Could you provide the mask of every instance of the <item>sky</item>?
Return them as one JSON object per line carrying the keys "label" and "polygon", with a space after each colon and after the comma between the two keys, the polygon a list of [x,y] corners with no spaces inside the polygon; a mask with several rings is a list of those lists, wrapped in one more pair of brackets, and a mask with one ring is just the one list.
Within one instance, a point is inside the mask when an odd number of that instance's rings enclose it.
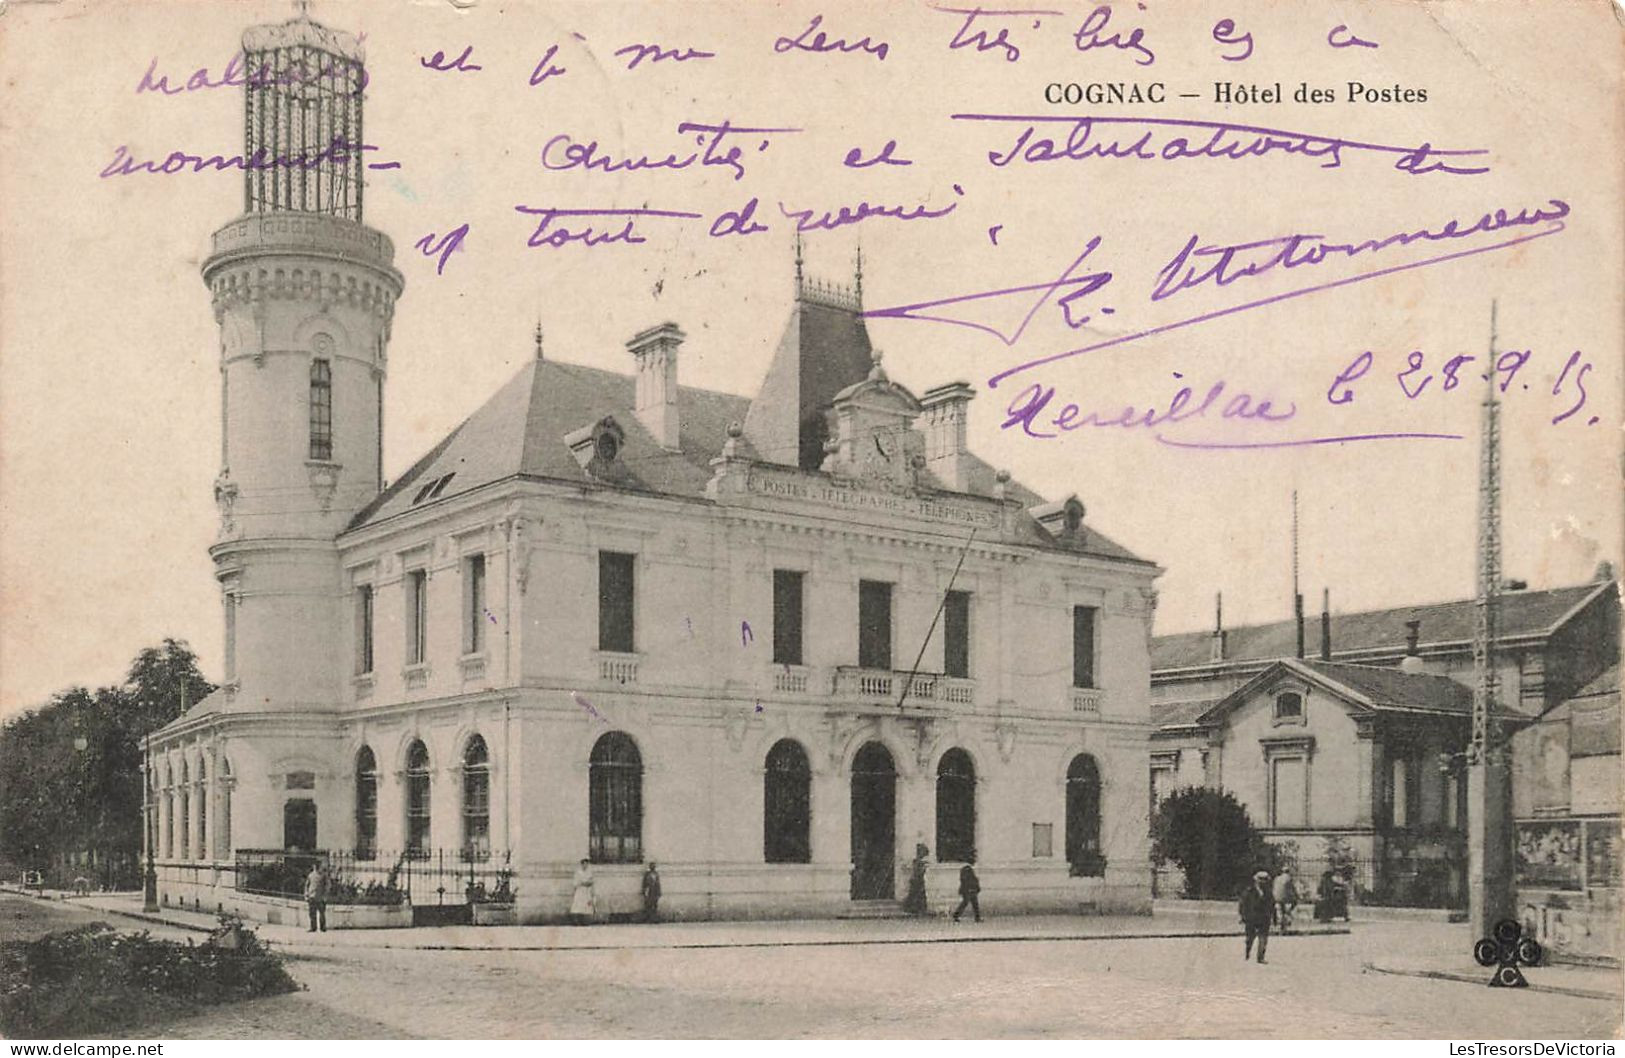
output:
{"label": "sky", "polygon": [[[890,377],[917,392],[951,379],[971,383],[970,447],[1050,498],[1080,497],[1090,526],[1162,566],[1157,632],[1209,628],[1219,591],[1230,627],[1291,615],[1291,494],[1298,493],[1300,583],[1313,611],[1324,586],[1338,612],[1471,595],[1482,367],[1445,364],[1487,350],[1493,301],[1505,370],[1505,570],[1539,587],[1578,583],[1620,556],[1621,232],[1618,102],[1602,72],[1618,68],[1618,32],[1601,5],[1555,3],[1534,11],[1474,5],[1119,5],[1099,47],[1078,48],[1089,4],[963,30],[961,17],[923,5],[750,5],[392,4],[317,0],[312,17],[366,38],[368,157],[400,165],[370,173],[366,222],[392,236],[406,285],[394,321],[386,399],[385,474],[398,475],[524,365],[540,320],[548,357],[626,371],[628,337],[668,318],[688,332],[678,371],[683,384],[754,393],[791,305],[793,220],[867,202],[900,212],[805,234],[808,274],[847,283],[861,237],[867,309],[950,303],[870,320]],[[241,88],[138,92],[148,68],[180,85],[201,67],[218,80],[246,25],[291,18],[292,4],[153,3],[13,5],[0,35],[0,715],[39,704],[68,685],[115,682],[138,650],[169,636],[188,640],[218,679],[222,633],[209,548],[219,524],[210,486],[219,468],[219,339],[199,272],[212,233],[242,211],[241,176],[230,173],[100,175],[122,148],[137,160],[241,150]],[[1238,123],[1346,141],[1336,164],[1283,148],[1257,158],[989,160],[1009,153],[1026,125],[952,115],[1043,116],[1028,138],[1065,140],[1080,115]],[[548,170],[543,147],[561,135],[617,158],[692,153],[679,122],[799,130],[741,137],[743,178],[727,165],[616,173]],[[518,207],[677,210],[702,218],[639,221],[640,245],[528,247],[536,220]],[[1269,253],[1243,249],[1222,281],[1195,279],[1221,249],[1303,235],[1302,246],[1354,244],[1425,230],[1435,237],[1238,276]],[[1048,104],[1046,84],[1165,84],[1163,104]],[[1053,428],[1068,403],[1070,423],[1162,408],[1188,385],[1187,411],[1223,382],[1208,414],[1158,426]],[[1211,97],[1215,80],[1281,88],[1282,103],[1217,105]],[[1399,171],[1394,161],[1424,142],[1476,174]],[[786,46],[818,17],[828,37],[871,44],[821,55]],[[762,232],[712,237],[711,221],[755,199]],[[1098,123],[1094,138],[1190,135],[1172,126]],[[1031,385],[1054,389],[1045,414],[1003,429]],[[1211,37],[1220,13],[1252,36],[1252,55]],[[467,224],[460,250],[440,258],[414,248]],[[631,64],[627,45],[711,53]],[[1500,231],[1444,237],[1471,225],[1499,209],[1513,220]],[[1379,46],[1329,47],[1327,32],[1339,23]],[[1347,99],[1351,82],[1427,100]],[[1087,345],[1094,349],[988,382],[998,374]],[[1298,85],[1332,92],[1330,103],[1293,102]],[[1372,433],[1445,435],[1307,444]],[[547,52],[565,72],[530,83]],[[891,142],[894,162],[857,168]]]}

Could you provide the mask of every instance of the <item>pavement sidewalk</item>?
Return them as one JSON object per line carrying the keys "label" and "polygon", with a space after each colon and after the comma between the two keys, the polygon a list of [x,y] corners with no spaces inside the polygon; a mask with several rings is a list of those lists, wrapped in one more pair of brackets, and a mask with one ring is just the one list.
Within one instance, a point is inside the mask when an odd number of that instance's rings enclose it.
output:
{"label": "pavement sidewalk", "polygon": [[[252,923],[259,937],[294,952],[323,949],[505,950],[525,951],[781,947],[894,944],[1153,939],[1241,936],[1233,908],[1158,909],[1154,916],[989,916],[981,923],[955,922],[945,917],[846,920],[760,920],[631,924],[504,926],[445,926],[404,929],[336,930],[313,934],[298,926]],[[137,893],[64,897],[68,904],[131,920],[205,933],[217,925],[217,916],[167,907],[147,914]],[[1306,926],[1293,935],[1347,935],[1348,927]]]}
{"label": "pavement sidewalk", "polygon": [[[1585,998],[1619,1001],[1625,998],[1625,984],[1620,969],[1566,963],[1521,968],[1530,991],[1547,992]],[[1380,956],[1364,964],[1365,969],[1372,972],[1430,979],[1466,982],[1488,987],[1495,967],[1485,968],[1478,965],[1469,957],[1449,958],[1397,954]]]}

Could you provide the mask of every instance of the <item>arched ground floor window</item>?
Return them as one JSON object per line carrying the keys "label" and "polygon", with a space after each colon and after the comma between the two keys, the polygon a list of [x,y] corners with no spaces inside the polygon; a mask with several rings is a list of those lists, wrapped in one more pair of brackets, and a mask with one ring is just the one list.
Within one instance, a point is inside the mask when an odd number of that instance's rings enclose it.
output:
{"label": "arched ground floor window", "polygon": [[805,750],[794,740],[782,739],[771,748],[766,759],[764,786],[764,860],[769,863],[810,863],[810,800],[811,770]]}
{"label": "arched ground floor window", "polygon": [[594,745],[589,762],[589,859],[602,863],[640,862],[642,858],[642,827],[643,809],[641,783],[642,773],[641,756],[634,741],[623,732],[610,732],[601,736]]}
{"label": "arched ground floor window", "polygon": [[1065,793],[1066,829],[1065,835],[1067,858],[1073,875],[1100,876],[1104,874],[1105,863],[1101,848],[1101,781],[1097,762],[1089,754],[1078,754],[1068,768]]}
{"label": "arched ground floor window", "polygon": [[937,858],[939,862],[974,862],[975,856],[976,802],[975,798],[976,784],[974,764],[966,751],[956,748],[947,751],[940,760],[937,771],[936,802],[936,836]]}

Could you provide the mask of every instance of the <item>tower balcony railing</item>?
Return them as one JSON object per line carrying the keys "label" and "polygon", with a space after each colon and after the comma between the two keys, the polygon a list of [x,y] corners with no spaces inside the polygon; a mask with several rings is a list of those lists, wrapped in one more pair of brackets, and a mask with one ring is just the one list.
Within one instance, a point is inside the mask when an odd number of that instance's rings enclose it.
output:
{"label": "tower balcony railing", "polygon": [[282,211],[249,214],[235,220],[213,233],[213,251],[216,256],[235,252],[289,248],[324,250],[368,264],[390,264],[394,254],[393,242],[387,235],[355,221],[323,214]]}

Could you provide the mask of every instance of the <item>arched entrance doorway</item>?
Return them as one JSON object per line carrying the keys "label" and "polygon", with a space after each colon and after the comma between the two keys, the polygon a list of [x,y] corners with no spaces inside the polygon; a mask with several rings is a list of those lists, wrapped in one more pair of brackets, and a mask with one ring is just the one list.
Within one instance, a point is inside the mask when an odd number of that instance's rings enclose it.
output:
{"label": "arched entrance doorway", "polygon": [[868,742],[860,749],[853,761],[851,787],[851,832],[852,872],[851,895],[854,900],[895,898],[895,813],[896,773],[894,761],[888,750],[878,742]]}

